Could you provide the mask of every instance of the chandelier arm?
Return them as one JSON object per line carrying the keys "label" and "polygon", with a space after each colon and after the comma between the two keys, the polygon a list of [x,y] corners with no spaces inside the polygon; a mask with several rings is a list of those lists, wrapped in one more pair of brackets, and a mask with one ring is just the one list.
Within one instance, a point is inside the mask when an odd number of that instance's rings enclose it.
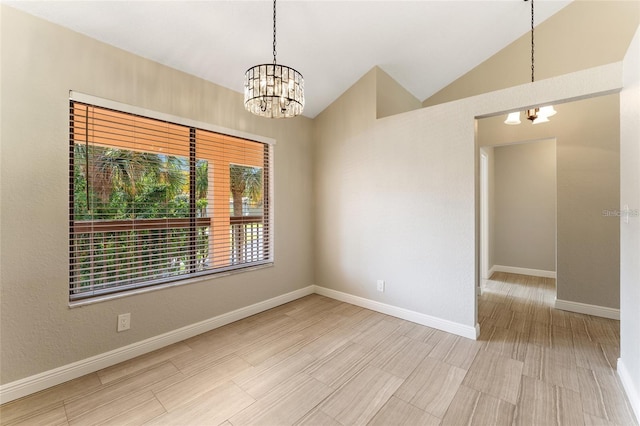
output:
{"label": "chandelier arm", "polygon": [[535,48],[534,37],[534,0],[530,0],[531,2],[531,80],[532,84],[535,80],[534,75],[535,70],[534,53]]}
{"label": "chandelier arm", "polygon": [[273,3],[273,63],[275,66],[276,62],[276,53],[277,55],[276,46],[276,0],[274,0]]}

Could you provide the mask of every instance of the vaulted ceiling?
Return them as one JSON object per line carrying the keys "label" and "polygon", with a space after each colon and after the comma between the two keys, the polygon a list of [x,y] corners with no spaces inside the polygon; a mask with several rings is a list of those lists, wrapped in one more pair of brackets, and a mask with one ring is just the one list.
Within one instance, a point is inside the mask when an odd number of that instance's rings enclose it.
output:
{"label": "vaulted ceiling", "polygon": [[[389,0],[385,1],[304,1],[282,0],[277,3],[277,62],[296,68],[304,75],[306,99],[305,116],[315,117],[373,66],[379,66],[421,101],[433,94],[530,30],[530,3],[522,0],[414,1]],[[122,49],[188,73],[242,93],[244,71],[252,65],[272,62],[272,4],[271,0],[243,1],[3,1],[9,5]],[[535,0],[536,26],[568,4],[571,0]]]}

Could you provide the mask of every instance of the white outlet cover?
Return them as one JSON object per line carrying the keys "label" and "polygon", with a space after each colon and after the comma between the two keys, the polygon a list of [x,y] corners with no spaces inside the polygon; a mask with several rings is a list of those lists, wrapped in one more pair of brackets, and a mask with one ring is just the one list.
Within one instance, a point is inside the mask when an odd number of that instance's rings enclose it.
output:
{"label": "white outlet cover", "polygon": [[122,314],[118,315],[117,330],[119,332],[120,332],[131,329],[130,328],[131,321],[131,317],[130,313],[125,313],[127,314]]}

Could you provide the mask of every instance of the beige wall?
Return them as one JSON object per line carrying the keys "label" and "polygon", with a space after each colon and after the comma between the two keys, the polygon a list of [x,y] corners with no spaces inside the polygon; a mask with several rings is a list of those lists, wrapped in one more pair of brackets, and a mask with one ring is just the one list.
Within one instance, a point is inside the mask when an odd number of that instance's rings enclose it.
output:
{"label": "beige wall", "polygon": [[[533,86],[525,85],[375,120],[375,99],[376,75],[373,69],[315,119],[314,177],[316,214],[316,284],[333,290],[383,303],[413,312],[420,318],[435,319],[436,326],[447,328],[468,336],[475,326],[476,250],[476,216],[477,148],[475,142],[475,117],[524,106],[580,97],[588,94],[606,92],[620,87],[620,64],[561,77]],[[386,280],[385,293],[376,292],[376,279]]]}
{"label": "beige wall", "polygon": [[495,175],[494,194],[494,248],[493,265],[550,271],[556,271],[556,152],[555,139],[528,143],[507,145],[494,148],[494,171]]}
{"label": "beige wall", "polygon": [[375,66],[376,78],[376,117],[381,118],[410,111],[417,109],[422,107],[421,102],[405,89],[385,72],[381,69]]}
{"label": "beige wall", "polygon": [[[640,2],[625,0],[575,0],[535,28],[535,81],[622,60],[632,37],[640,23]],[[424,101],[423,107],[531,82],[530,31],[481,64]],[[527,19],[530,13],[529,3],[521,2],[522,6],[523,19]]]}
{"label": "beige wall", "polygon": [[[376,121],[376,70],[372,69],[333,104],[315,119],[315,133],[316,257],[316,285],[450,321],[464,331],[473,333],[475,324],[474,301],[474,187],[473,118],[464,118],[464,110],[448,105],[433,111],[422,109]],[[385,293],[376,292],[376,279],[386,280]]]}
{"label": "beige wall", "polygon": [[[621,327],[620,331],[621,341],[620,359],[618,363],[618,373],[621,377],[626,390],[635,412],[636,418],[640,420],[640,259],[640,216],[632,214],[627,223],[623,219],[620,224],[620,259]],[[626,205],[636,212],[640,211],[640,37],[640,29],[635,35],[624,62],[624,89],[620,95],[620,104],[621,122],[620,133],[621,182],[620,203],[621,207]]]}
{"label": "beige wall", "polygon": [[504,124],[505,115],[479,120],[478,131],[478,141],[481,146],[556,138],[557,146],[557,299],[613,308],[619,308],[619,231],[617,223],[612,217],[603,216],[602,210],[615,209],[619,202],[619,106],[619,98],[616,94],[556,105],[558,114],[551,118],[549,123],[534,125],[523,119],[521,125],[509,126]]}
{"label": "beige wall", "polygon": [[[312,121],[303,117],[284,121],[255,118],[243,110],[240,94],[125,52],[2,5],[1,10],[2,66],[1,85],[1,206],[1,288],[0,323],[2,355],[1,383],[7,383],[140,341],[313,284]],[[79,308],[68,308],[68,98],[70,89],[140,107],[276,139],[274,150],[275,182],[275,265],[269,268],[113,300]],[[123,333],[116,333],[116,315],[125,312],[132,314],[132,329]]]}

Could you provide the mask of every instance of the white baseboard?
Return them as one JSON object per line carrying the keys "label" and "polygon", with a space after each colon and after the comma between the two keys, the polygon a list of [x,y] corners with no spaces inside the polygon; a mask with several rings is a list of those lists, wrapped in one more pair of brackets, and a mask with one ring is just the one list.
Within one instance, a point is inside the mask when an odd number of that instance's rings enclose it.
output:
{"label": "white baseboard", "polygon": [[640,386],[640,383],[634,383],[622,359],[620,357],[617,362],[617,373],[622,383],[624,389],[629,400],[636,417],[636,421],[640,420],[640,390],[635,386]]}
{"label": "white baseboard", "polygon": [[245,307],[129,345],[6,384],[0,386],[0,403],[5,403],[105,368],[217,328],[314,293],[369,309],[471,339],[476,340],[480,333],[479,325],[472,327],[368,299],[318,286],[313,285]]}
{"label": "white baseboard", "polygon": [[9,383],[0,386],[0,403],[5,403],[102,369],[158,349],[239,320],[314,293],[314,286],[309,286],[304,288],[245,307],[175,330],[101,354]]}
{"label": "white baseboard", "polygon": [[618,309],[569,301],[557,299],[556,298],[554,307],[557,309],[584,314],[618,320],[620,319],[620,310]]}
{"label": "white baseboard", "polygon": [[331,298],[402,319],[437,329],[471,339],[476,340],[479,335],[480,329],[478,324],[474,327],[461,324],[417,312],[372,300],[342,292],[315,285],[315,293]]}
{"label": "white baseboard", "polygon": [[535,269],[515,267],[499,265],[494,265],[489,272],[489,277],[494,272],[502,272],[533,276],[539,277],[552,278],[556,279],[557,275],[555,271],[551,271]]}
{"label": "white baseboard", "polygon": [[490,279],[493,274],[496,270],[495,269],[495,265],[493,265],[487,272],[487,277],[484,279]]}

